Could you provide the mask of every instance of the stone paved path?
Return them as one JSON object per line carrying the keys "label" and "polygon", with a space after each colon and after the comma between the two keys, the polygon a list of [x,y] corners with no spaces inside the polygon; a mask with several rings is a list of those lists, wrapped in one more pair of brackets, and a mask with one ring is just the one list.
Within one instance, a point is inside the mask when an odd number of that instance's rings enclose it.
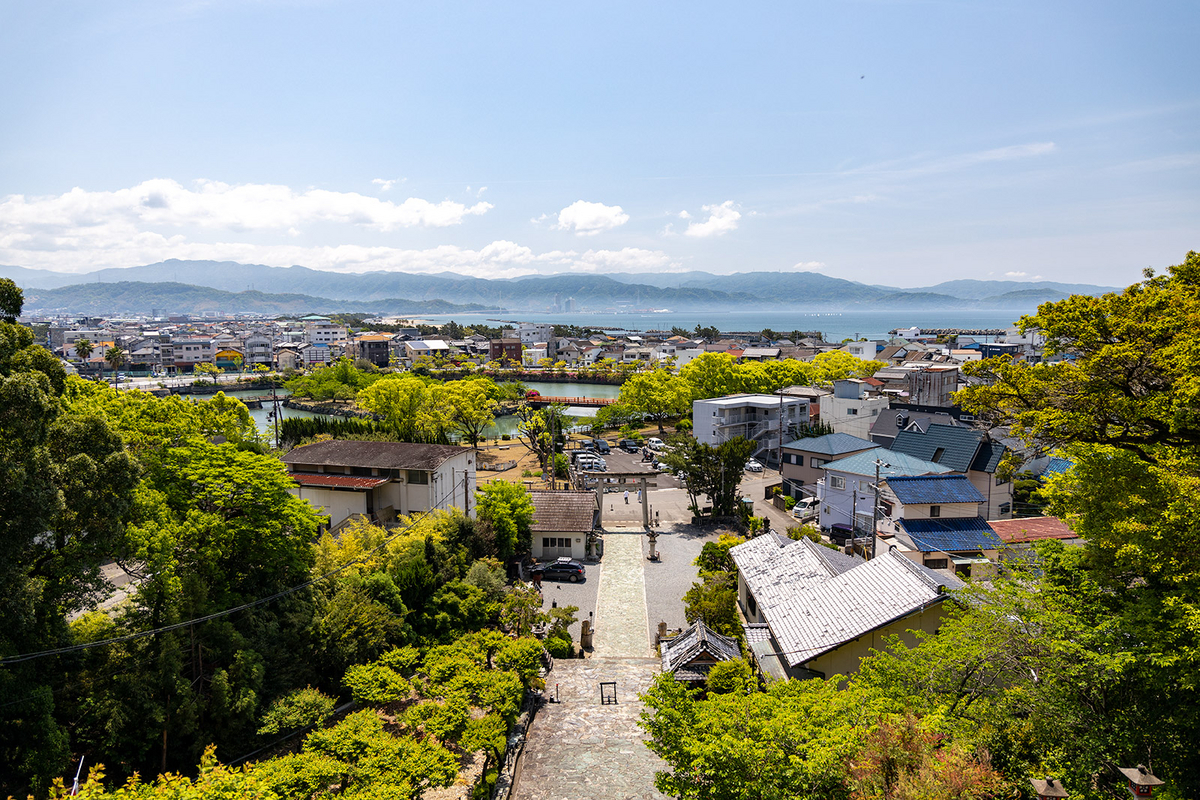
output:
{"label": "stone paved path", "polygon": [[653,654],[647,636],[648,626],[644,572],[645,559],[643,550],[644,540],[640,528],[635,531],[607,530],[604,537],[603,569],[598,591],[593,658],[649,658]]}
{"label": "stone paved path", "polygon": [[[531,726],[511,797],[515,800],[666,800],[666,796],[654,791],[653,775],[664,764],[645,747],[637,719],[642,707],[636,696],[646,689],[659,668],[658,659],[595,658],[583,660],[557,660],[548,678],[547,695],[553,698],[556,683],[561,702],[547,704],[537,714]],[[618,705],[600,705],[599,686],[600,681],[617,681]]]}
{"label": "stone paved path", "polygon": [[[512,796],[513,800],[666,800],[666,796],[654,791],[654,774],[664,764],[645,747],[643,733],[637,724],[642,705],[638,698],[661,668],[648,639],[644,543],[641,529],[624,531],[609,529],[604,534],[604,565],[598,590],[594,647],[591,658],[576,660],[557,659],[547,679],[546,697],[560,697],[560,702],[546,704],[535,716],[520,760]],[[601,706],[599,683],[616,681],[618,704]]]}

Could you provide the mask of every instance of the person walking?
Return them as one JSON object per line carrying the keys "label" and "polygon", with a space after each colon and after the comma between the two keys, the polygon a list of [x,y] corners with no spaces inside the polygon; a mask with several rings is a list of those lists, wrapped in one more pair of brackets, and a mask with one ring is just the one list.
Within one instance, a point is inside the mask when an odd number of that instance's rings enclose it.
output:
{"label": "person walking", "polygon": [[629,504],[629,491],[625,489],[624,496],[624,500],[625,504]]}

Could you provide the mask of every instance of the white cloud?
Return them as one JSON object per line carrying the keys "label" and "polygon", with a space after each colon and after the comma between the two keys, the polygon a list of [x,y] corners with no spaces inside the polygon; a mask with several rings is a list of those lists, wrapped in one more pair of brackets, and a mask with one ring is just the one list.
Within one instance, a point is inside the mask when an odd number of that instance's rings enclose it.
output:
{"label": "white cloud", "polygon": [[558,215],[558,223],[555,227],[562,230],[572,230],[579,236],[592,235],[618,227],[626,223],[630,218],[620,206],[612,206],[580,200],[561,210]]}
{"label": "white cloud", "polygon": [[824,262],[816,261],[809,261],[805,262],[800,262],[794,265],[793,269],[804,271],[814,271],[823,269],[827,266]]}
{"label": "white cloud", "polygon": [[435,202],[413,197],[397,203],[355,193],[315,189],[299,192],[283,185],[261,184],[232,185],[208,180],[196,181],[190,190],[172,179],[152,179],[133,187],[114,191],[86,191],[78,187],[62,195],[43,197],[9,196],[0,201],[0,237],[18,230],[54,230],[71,238],[85,238],[96,229],[127,230],[204,228],[244,231],[300,229],[308,223],[340,223],[382,232],[409,227],[440,227],[462,223],[466,216],[484,214],[494,206],[483,201],[470,206],[448,200]]}
{"label": "white cloud", "polygon": [[722,235],[736,229],[742,215],[734,207],[734,201],[730,200],[718,205],[707,205],[702,207],[703,211],[708,212],[709,216],[705,222],[691,222],[686,230],[685,235],[702,238]]}
{"label": "white cloud", "polygon": [[1004,277],[1012,279],[1024,278],[1027,277],[1027,273],[1023,271],[1011,271],[1004,273]]}
{"label": "white cloud", "polygon": [[685,220],[690,220],[693,216],[686,210],[681,210],[678,215],[679,218]]}
{"label": "white cloud", "polygon": [[389,179],[375,178],[371,182],[381,187],[381,191],[389,191],[397,181],[394,179]]}

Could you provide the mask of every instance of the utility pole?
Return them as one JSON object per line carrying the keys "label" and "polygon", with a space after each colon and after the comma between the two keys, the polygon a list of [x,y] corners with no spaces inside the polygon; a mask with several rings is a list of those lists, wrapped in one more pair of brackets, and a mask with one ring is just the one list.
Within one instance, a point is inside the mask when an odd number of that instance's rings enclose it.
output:
{"label": "utility pole", "polygon": [[877,532],[880,510],[880,473],[881,467],[890,467],[890,465],[882,461],[882,459],[875,459],[875,477],[874,490],[873,513],[872,539],[871,548],[871,559],[875,559],[877,547]]}
{"label": "utility pole", "polygon": [[782,445],[784,430],[784,403],[783,405],[784,396],[783,387],[781,386],[778,391],[779,397],[779,407],[778,411],[779,421],[779,436],[777,448],[777,468],[780,472],[781,484],[782,482]]}

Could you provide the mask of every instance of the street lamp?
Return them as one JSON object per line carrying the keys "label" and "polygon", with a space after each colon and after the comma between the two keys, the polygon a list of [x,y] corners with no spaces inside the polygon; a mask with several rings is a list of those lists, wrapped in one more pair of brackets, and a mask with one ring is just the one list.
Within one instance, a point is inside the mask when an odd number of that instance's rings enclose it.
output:
{"label": "street lamp", "polygon": [[1150,798],[1155,788],[1165,783],[1153,775],[1145,765],[1140,764],[1132,768],[1121,768],[1120,772],[1129,780],[1128,788],[1135,798]]}

